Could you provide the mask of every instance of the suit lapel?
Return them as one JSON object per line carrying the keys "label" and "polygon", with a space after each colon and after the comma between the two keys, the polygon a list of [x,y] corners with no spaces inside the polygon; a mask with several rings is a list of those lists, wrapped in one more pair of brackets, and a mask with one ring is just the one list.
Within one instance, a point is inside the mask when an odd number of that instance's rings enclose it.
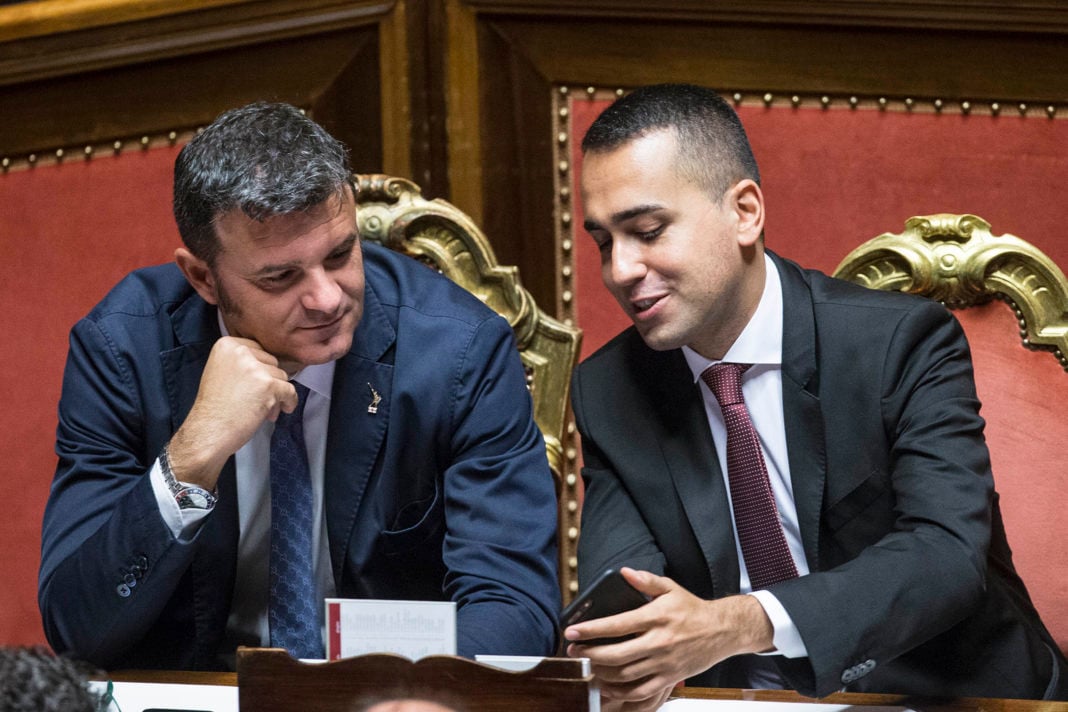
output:
{"label": "suit lapel", "polygon": [[811,570],[818,570],[819,557],[819,526],[826,474],[826,455],[823,422],[818,393],[818,377],[814,313],[811,292],[800,269],[795,264],[783,260],[769,251],[781,277],[783,297],[784,319],[782,366],[783,407],[791,481],[804,549]]}
{"label": "suit lapel", "polygon": [[351,352],[338,361],[335,371],[328,429],[325,471],[324,503],[334,577],[339,586],[357,513],[384,439],[389,421],[393,379],[392,348],[396,339],[396,332],[369,282],[365,288],[364,314],[354,336]]}
{"label": "suit lapel", "polygon": [[654,371],[657,375],[649,380],[664,390],[656,402],[662,406],[650,425],[656,432],[665,464],[707,564],[715,597],[738,592],[739,573],[734,536],[732,531],[728,496],[700,397],[691,373],[680,351],[666,353],[663,366]]}
{"label": "suit lapel", "polygon": [[[231,456],[224,466],[218,482],[218,503],[214,511],[205,521],[197,538],[197,553],[191,566],[194,594],[193,599],[198,665],[209,666],[213,664],[217,644],[225,628],[230,607],[236,570],[239,527],[235,465]],[[220,336],[216,310],[194,294],[175,311],[172,321],[179,347],[160,353],[172,420],[172,433],[183,423],[195,400],[203,371],[212,347]]]}

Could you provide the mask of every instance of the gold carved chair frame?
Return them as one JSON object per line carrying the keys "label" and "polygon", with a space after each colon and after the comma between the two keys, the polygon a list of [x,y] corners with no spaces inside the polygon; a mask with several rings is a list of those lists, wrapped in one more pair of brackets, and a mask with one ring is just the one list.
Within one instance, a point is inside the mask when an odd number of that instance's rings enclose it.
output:
{"label": "gold carved chair frame", "polygon": [[836,269],[835,276],[877,289],[906,291],[939,300],[951,308],[961,308],[984,303],[994,298],[1002,299],[1012,307],[1018,320],[1021,340],[1029,348],[1051,351],[1066,371],[1068,366],[1068,281],[1063,273],[1049,257],[1028,242],[1010,234],[992,235],[988,222],[975,215],[936,214],[909,218],[901,234],[883,233],[851,251]]}

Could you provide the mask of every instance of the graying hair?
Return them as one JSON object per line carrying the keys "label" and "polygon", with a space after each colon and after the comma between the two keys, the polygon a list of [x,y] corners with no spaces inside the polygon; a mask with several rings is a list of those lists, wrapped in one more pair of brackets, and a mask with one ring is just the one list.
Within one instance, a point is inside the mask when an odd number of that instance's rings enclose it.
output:
{"label": "graying hair", "polygon": [[173,208],[176,222],[184,243],[194,255],[212,265],[221,248],[213,224],[220,215],[238,209],[253,220],[262,221],[274,216],[308,210],[335,196],[342,197],[352,178],[346,148],[296,107],[287,104],[259,102],[223,113],[182,149],[175,163]]}

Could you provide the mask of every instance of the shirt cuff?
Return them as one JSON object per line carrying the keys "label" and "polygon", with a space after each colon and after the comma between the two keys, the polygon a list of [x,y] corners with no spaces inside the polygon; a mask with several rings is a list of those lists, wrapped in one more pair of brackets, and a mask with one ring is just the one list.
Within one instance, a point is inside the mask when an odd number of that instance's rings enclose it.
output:
{"label": "shirt cuff", "polygon": [[154,463],[150,473],[151,484],[156,498],[161,516],[174,537],[180,540],[187,541],[195,536],[200,527],[203,520],[210,514],[210,510],[191,508],[182,510],[170,490],[163,476],[161,465],[158,458]]}
{"label": "shirt cuff", "polygon": [[788,658],[800,658],[807,657],[807,649],[796,626],[782,604],[773,594],[766,590],[759,590],[747,594],[756,598],[761,605],[772,624],[774,631],[773,642],[774,650],[761,654],[765,655],[781,655]]}

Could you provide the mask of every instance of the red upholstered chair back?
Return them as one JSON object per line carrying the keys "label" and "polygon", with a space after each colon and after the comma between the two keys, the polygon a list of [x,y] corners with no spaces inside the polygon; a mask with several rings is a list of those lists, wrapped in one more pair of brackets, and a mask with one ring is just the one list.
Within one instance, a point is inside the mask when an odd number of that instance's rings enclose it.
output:
{"label": "red upholstered chair back", "polygon": [[1068,372],[1068,279],[1052,260],[1032,245],[1012,235],[992,235],[987,221],[973,215],[942,214],[909,218],[902,233],[880,235],[852,251],[839,266],[834,275],[874,288],[907,291],[937,299],[954,309],[969,338],[997,490],[1014,561],[1042,617],[1063,650],[1068,650],[1068,602],[1068,522],[1062,513],[1068,490]]}

